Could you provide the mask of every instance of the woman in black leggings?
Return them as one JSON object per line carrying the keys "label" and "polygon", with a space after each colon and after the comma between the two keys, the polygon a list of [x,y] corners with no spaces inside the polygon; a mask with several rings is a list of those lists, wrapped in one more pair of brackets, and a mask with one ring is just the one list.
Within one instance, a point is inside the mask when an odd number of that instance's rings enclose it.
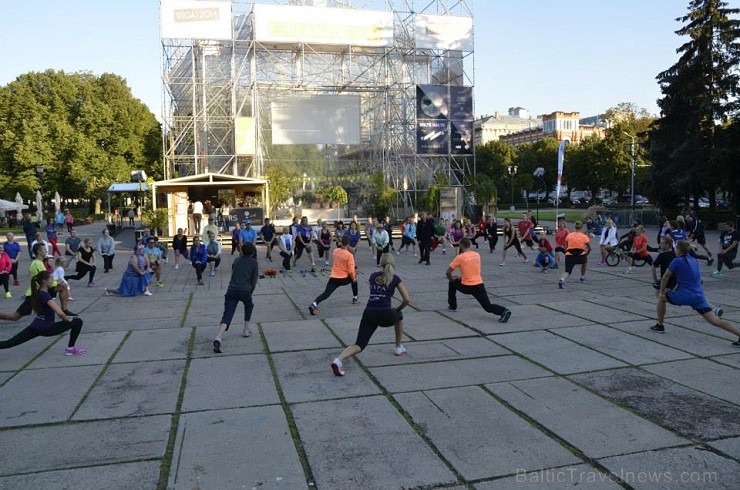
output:
{"label": "woman in black leggings", "polygon": [[522,256],[524,258],[524,262],[527,262],[527,257],[523,252],[518,238],[516,229],[512,225],[510,218],[504,218],[504,223],[502,231],[503,231],[504,245],[502,260],[499,266],[504,266],[508,249],[514,246],[518,253],[518,256]]}
{"label": "woman in black leggings", "polygon": [[[32,290],[31,297],[31,303],[33,310],[37,315],[31,324],[13,337],[5,341],[0,341],[0,349],[7,349],[24,343],[38,336],[51,337],[59,335],[69,330],[70,334],[68,344],[64,354],[68,356],[85,354],[86,350],[75,346],[76,341],[81,331],[83,321],[79,317],[68,316],[55,301],[49,293],[51,285],[51,274],[47,271],[40,271],[32,278],[31,285]],[[54,322],[55,315],[60,317],[62,321]]]}
{"label": "woman in black leggings", "polygon": [[82,246],[78,250],[76,265],[76,274],[71,276],[66,276],[65,279],[70,279],[79,280],[89,273],[88,287],[94,287],[94,278],[96,270],[95,259],[95,251],[91,246],[91,238],[85,238]]}

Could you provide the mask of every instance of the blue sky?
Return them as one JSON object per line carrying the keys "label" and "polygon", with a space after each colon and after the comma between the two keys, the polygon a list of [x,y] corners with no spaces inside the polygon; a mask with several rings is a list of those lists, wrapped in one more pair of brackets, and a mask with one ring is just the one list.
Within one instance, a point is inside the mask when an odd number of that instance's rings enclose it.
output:
{"label": "blue sky", "polygon": [[[654,76],[677,61],[676,49],[683,41],[674,33],[680,26],[674,19],[686,12],[687,0],[475,0],[475,114],[505,113],[510,106],[523,106],[536,115],[557,110],[578,111],[584,116],[597,114],[621,102],[632,102],[657,114],[656,100],[660,95]],[[0,46],[0,85],[4,85],[23,73],[51,68],[69,71],[112,72],[125,77],[135,96],[147,104],[155,114],[161,113],[160,50],[157,0],[3,0],[0,9],[0,30],[4,39]],[[419,5],[429,0],[415,0]],[[352,5],[366,4],[359,0]]]}

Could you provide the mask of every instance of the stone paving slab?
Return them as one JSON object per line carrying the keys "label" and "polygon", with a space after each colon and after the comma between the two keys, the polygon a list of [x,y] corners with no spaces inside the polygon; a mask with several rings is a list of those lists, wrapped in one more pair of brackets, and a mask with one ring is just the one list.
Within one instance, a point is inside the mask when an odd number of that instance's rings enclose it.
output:
{"label": "stone paving slab", "polygon": [[458,386],[466,386],[501,381],[548,376],[552,374],[539,367],[516,356],[502,356],[493,358],[472,359],[371,368],[371,372],[385,388],[392,392],[416,391]]}
{"label": "stone paving slab", "polygon": [[[61,367],[33,370],[24,370],[0,388],[0,426],[5,427],[35,424],[60,422],[68,419],[98,375],[101,370],[101,366],[80,366],[78,367]],[[24,388],[31,385],[34,389],[27,392]],[[24,396],[17,396],[20,391]]]}
{"label": "stone paving slab", "polygon": [[280,400],[272,376],[266,355],[240,355],[202,359],[194,359],[190,364],[182,411],[209,410],[244,407],[258,405],[279,404]]}
{"label": "stone paving slab", "polygon": [[[479,387],[465,387],[395,395],[397,400],[452,465],[468,480],[482,479],[514,473],[519,469],[533,470],[582,462],[579,458],[503,406]],[[460,427],[478,427],[474,432],[461,432]]]}
{"label": "stone paving slab", "polygon": [[[250,354],[265,353],[265,350],[261,340],[259,328],[253,324],[251,329],[253,334],[249,337],[242,337],[242,322],[232,324],[232,325],[222,338],[222,354],[215,354],[213,351],[213,340],[218,331],[218,325],[197,328],[192,355],[193,358]],[[191,332],[190,327],[186,331]]]}
{"label": "stone paving slab", "polygon": [[711,336],[688,329],[672,326],[669,321],[665,323],[665,335],[650,331],[650,326],[655,324],[654,319],[636,322],[624,323],[613,323],[613,327],[657,343],[663,344],[701,357],[723,354],[737,353],[737,348],[731,345],[731,339]]}
{"label": "stone paving slab", "polygon": [[458,482],[454,475],[414,431],[385,397],[370,397],[311,403],[294,406],[292,411],[319,489],[336,489],[357,488],[368,489],[407,488],[448,484]]}
{"label": "stone paving slab", "polygon": [[616,477],[587,465],[577,465],[553,468],[530,472],[519,472],[514,476],[475,484],[476,490],[508,490],[514,488],[518,490],[540,490],[544,488],[561,490],[577,488],[594,489],[618,489],[622,488],[616,481]]}
{"label": "stone paving slab", "polygon": [[287,425],[283,411],[279,406],[256,407],[182,414],[178,432],[176,446],[168,488],[176,489],[211,488],[279,488],[283,489],[306,488],[306,480]]}
{"label": "stone paving slab", "polygon": [[53,488],[63,490],[97,490],[104,487],[108,490],[120,490],[151,489],[156,487],[158,482],[160,467],[160,461],[127,463],[57,471],[52,471],[23,475],[0,477],[0,490],[35,489]]}
{"label": "stone paving slab", "polygon": [[645,320],[644,316],[632,313],[622,312],[615,314],[614,308],[596,304],[590,301],[562,301],[558,302],[551,302],[545,303],[545,306],[569,315],[572,315],[587,319],[597,323],[617,317],[624,322]]}
{"label": "stone paving slab", "polygon": [[184,359],[187,354],[188,345],[191,334],[191,329],[180,328],[176,329],[163,329],[132,332],[116,355],[112,362],[116,363],[129,362],[141,362],[151,360]]}
{"label": "stone paving slab", "polygon": [[[358,333],[361,316],[361,311],[359,311],[356,316],[346,316],[347,312],[342,316],[331,318],[321,318],[324,322],[336,336],[338,336],[344,345],[352,345],[356,340]],[[374,345],[395,343],[394,328],[378,328],[375,332],[368,347],[370,349]],[[404,333],[404,343],[410,340]]]}
{"label": "stone paving slab", "polygon": [[634,336],[622,331],[600,325],[592,325],[583,327],[563,328],[557,330],[557,335],[562,336],[581,344],[630,364],[637,365],[674,360],[692,358],[691,354]]}
{"label": "stone paving slab", "polygon": [[740,437],[734,437],[736,438],[731,438],[720,440],[710,442],[709,445],[717,449],[734,458],[740,462]]}
{"label": "stone paving slab", "polygon": [[93,315],[81,314],[85,322],[82,335],[86,333],[102,332],[123,331],[131,330],[136,331],[179,328],[181,327],[181,317],[165,318],[160,318],[155,321],[147,319],[125,319],[111,320],[102,317],[107,315],[100,314],[99,322]]}
{"label": "stone paving slab", "polygon": [[267,342],[268,347],[271,352],[291,351],[311,349],[329,348],[331,347],[339,349],[341,345],[322,322],[319,319],[313,318],[309,320],[298,322],[263,322],[262,325],[263,332]]}
{"label": "stone paving slab", "polygon": [[339,353],[341,349],[282,353],[276,354],[272,356],[285,398],[290,403],[351,397],[376,394],[380,391],[365,373],[352,361],[345,363],[345,371],[348,375],[343,378],[338,378],[333,375],[330,366],[331,362]]}
{"label": "stone paving slab", "polygon": [[450,360],[480,357],[487,357],[505,355],[510,355],[509,351],[497,345],[486,338],[478,337],[462,338],[415,342],[408,342],[404,344],[407,350],[407,354],[400,356],[393,355],[393,346],[369,346],[361,355],[361,360],[364,365],[373,367],[378,366],[415,363],[420,362]]}
{"label": "stone paving slab", "polygon": [[643,452],[603,459],[598,461],[630,486],[636,489],[675,488],[729,489],[737,489],[740,484],[740,475],[737,462],[697,447],[687,447]]}
{"label": "stone paving slab", "polygon": [[737,379],[740,375],[740,370],[702,359],[691,359],[643,367],[646,371],[656,374],[664,378],[669,379],[703,392],[736,404],[740,404],[740,383]]}
{"label": "stone paving slab", "polygon": [[[61,340],[61,336],[57,337],[38,337],[30,341],[8,350],[3,350],[0,356],[0,371],[16,371],[33,359],[43,351],[53,344]],[[3,339],[9,339],[25,328],[30,323],[30,319],[28,322],[13,324],[4,322],[0,323],[0,330]],[[64,350],[64,344],[61,344],[57,347],[52,345],[51,350],[58,349]],[[13,325],[10,327],[6,326]]]}
{"label": "stone paving slab", "polygon": [[15,430],[0,431],[0,447],[13,449],[13,458],[0,458],[0,476],[97,465],[105,465],[163,457],[168,439],[171,422],[170,414],[160,416],[142,417],[19,429]]}
{"label": "stone paving slab", "polygon": [[740,435],[740,418],[737,406],[675,383],[650,373],[635,369],[627,369],[610,372],[591,373],[573,376],[572,379],[612,400],[622,404],[660,423],[664,426],[690,437],[706,439]]}
{"label": "stone paving slab", "polygon": [[478,335],[478,333],[458,323],[452,322],[447,318],[442,316],[437,312],[414,312],[403,310],[406,312],[404,320],[404,333],[415,340],[426,340],[452,338]]}
{"label": "stone paving slab", "polygon": [[490,339],[560,374],[565,374],[602,369],[622,367],[627,364],[546,331],[539,332],[524,332],[489,336]]}
{"label": "stone paving slab", "polygon": [[75,420],[100,419],[116,417],[150,415],[174,412],[185,362],[173,359],[173,361],[154,361],[143,363],[117,364],[111,365],[93,389],[74,417]]}
{"label": "stone paving slab", "polygon": [[710,359],[720,363],[738,368],[740,368],[740,353],[738,354],[731,355],[715,356]]}
{"label": "stone paving slab", "polygon": [[36,359],[29,367],[29,369],[56,367],[62,367],[74,365],[81,365],[104,364],[108,361],[125,336],[125,332],[85,333],[85,326],[83,323],[83,329],[76,343],[77,346],[85,348],[89,352],[82,356],[67,356],[63,355],[69,339],[68,335],[64,334],[57,345],[47,351]]}
{"label": "stone paving slab", "polygon": [[[534,380],[517,381],[488,385],[489,389],[508,403],[546,427],[590,457],[597,458],[642,450],[654,449],[685,444],[689,441],[673,434],[624,409],[618,407],[568,381],[558,378],[542,378]],[[588,418],[582,416],[577,424],[573,424],[573,414],[588,413]]]}

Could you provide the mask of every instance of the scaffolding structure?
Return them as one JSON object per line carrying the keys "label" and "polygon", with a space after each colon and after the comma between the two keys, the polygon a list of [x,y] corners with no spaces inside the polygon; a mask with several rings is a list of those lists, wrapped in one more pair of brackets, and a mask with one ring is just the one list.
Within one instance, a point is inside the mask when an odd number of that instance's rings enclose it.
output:
{"label": "scaffolding structure", "polygon": [[[354,1],[326,0],[279,2],[246,2],[235,0],[231,4],[233,20],[232,40],[162,38],[163,117],[165,122],[164,171],[165,179],[208,172],[222,173],[264,179],[266,167],[279,156],[279,148],[271,145],[270,109],[272,102],[293,94],[352,94],[360,97],[361,119],[361,140],[359,145],[321,145],[320,150],[324,157],[325,179],[338,183],[361,185],[374,173],[381,171],[387,183],[398,191],[399,204],[406,212],[414,209],[417,195],[426,191],[438,179],[447,180],[451,186],[464,186],[475,172],[474,155],[422,154],[417,150],[416,87],[424,84],[450,87],[474,87],[474,50],[421,49],[417,46],[414,20],[418,14],[473,18],[473,0],[376,0]],[[393,12],[393,42],[391,47],[258,42],[255,35],[255,4],[281,4],[328,7]],[[240,117],[253,120],[253,152],[242,154],[237,150],[237,122]]]}

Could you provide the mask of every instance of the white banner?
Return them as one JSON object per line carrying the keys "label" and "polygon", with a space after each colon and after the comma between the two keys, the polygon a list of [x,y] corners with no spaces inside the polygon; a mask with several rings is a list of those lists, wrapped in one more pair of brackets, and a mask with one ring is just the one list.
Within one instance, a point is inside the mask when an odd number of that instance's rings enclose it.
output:
{"label": "white banner", "polygon": [[161,20],[161,38],[193,39],[232,40],[232,18],[231,1],[179,0],[162,0],[160,16]]}
{"label": "white banner", "polygon": [[238,155],[255,155],[255,117],[235,117],[235,124],[234,132],[235,138],[235,153]]}
{"label": "white banner", "polygon": [[468,17],[416,14],[414,21],[416,48],[427,49],[473,51],[473,19]]}
{"label": "white banner", "polygon": [[259,42],[284,43],[294,43],[298,42],[310,44],[345,45],[376,47],[391,47],[393,43],[393,14],[389,12],[320,7],[255,4],[254,12],[255,39]]}
{"label": "white banner", "polygon": [[559,203],[561,188],[561,184],[564,164],[565,148],[568,140],[561,140],[558,151],[557,174],[556,199],[556,203]]}

